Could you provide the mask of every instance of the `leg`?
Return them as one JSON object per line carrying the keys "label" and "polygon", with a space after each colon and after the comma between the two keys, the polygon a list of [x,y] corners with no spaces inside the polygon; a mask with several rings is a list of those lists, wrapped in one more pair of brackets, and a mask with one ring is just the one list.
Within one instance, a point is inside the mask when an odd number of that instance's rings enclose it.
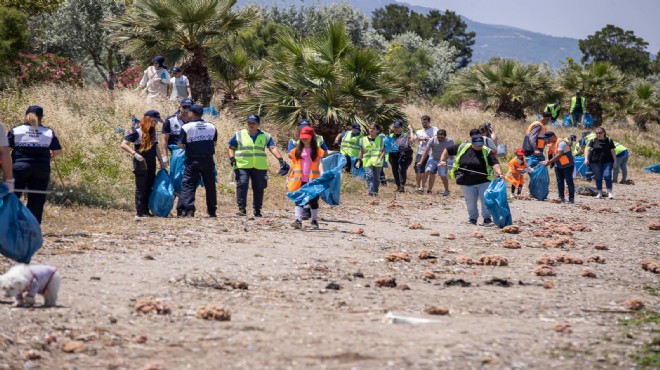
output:
{"label": "leg", "polygon": [[[422,181],[423,174],[425,170],[425,163],[420,163],[419,167],[415,166],[414,171],[415,169],[415,173],[416,185],[419,190],[420,189]],[[419,163],[420,159],[421,161],[422,154],[420,153],[416,155],[415,164]]]}
{"label": "leg", "polygon": [[147,211],[147,214],[149,214],[148,203],[150,197],[155,183],[156,175],[157,171],[156,166],[156,161],[154,157],[153,161],[147,163],[146,186]]}
{"label": "leg", "polygon": [[56,305],[58,294],[59,289],[61,281],[61,276],[59,272],[55,272],[48,284],[47,288],[44,293],[44,306],[49,307],[57,306]]}
{"label": "leg", "polygon": [[602,166],[600,163],[592,163],[591,166],[594,176],[597,192],[602,192],[602,183],[603,179]]}
{"label": "leg", "polygon": [[400,160],[399,175],[401,180],[401,184],[402,188],[404,187],[407,181],[407,173],[408,169],[412,163],[413,157],[412,159],[412,154],[408,154],[410,155],[403,155],[403,159]]}
{"label": "leg", "polygon": [[605,181],[607,192],[611,193],[613,189],[612,180],[612,172],[613,164],[614,163],[610,162],[608,163],[604,163],[602,166],[602,176]]}
{"label": "leg", "polygon": [[13,163],[13,174],[15,181],[14,185],[16,193],[16,196],[20,199],[23,193],[17,191],[20,189],[24,189],[27,187],[27,183],[31,173],[31,166],[24,162]]}
{"label": "leg", "polygon": [[249,186],[249,182],[250,176],[248,172],[250,170],[242,169],[235,169],[236,176],[237,186],[236,196],[237,194],[237,205],[240,210],[245,210],[247,203],[247,195]]}
{"label": "leg", "polygon": [[205,158],[203,165],[201,169],[201,175],[205,186],[206,194],[206,198],[207,212],[209,216],[216,216],[217,201],[217,197],[214,171],[215,165],[213,158]]}
{"label": "leg", "polygon": [[[620,161],[617,162],[618,166],[618,167],[615,171],[616,174],[616,171],[620,170],[622,175],[621,183],[625,183],[627,180],[627,164],[629,157],[629,155],[625,155],[620,158]],[[617,182],[615,177],[614,182]]]}
{"label": "leg", "polygon": [[399,172],[400,166],[400,153],[391,153],[389,156],[392,173],[397,189],[401,187],[401,181]]}
{"label": "leg", "polygon": [[319,198],[318,196],[310,200],[309,204],[311,209],[311,217],[312,221],[318,221],[319,203]]}
{"label": "leg", "polygon": [[[27,182],[27,187],[32,190],[47,190],[50,176],[50,164],[44,165],[36,165],[32,164],[32,172]],[[30,193],[27,197],[27,207],[33,214],[40,224],[41,224],[44,206],[46,202],[46,194],[34,194]]]}
{"label": "leg", "polygon": [[511,191],[512,195],[514,195],[516,190],[516,186],[515,185],[511,185]]}
{"label": "leg", "polygon": [[184,176],[182,181],[181,202],[183,210],[187,212],[195,212],[195,195],[200,176],[199,163],[193,160],[187,159],[184,168]]}
{"label": "leg", "polygon": [[379,190],[379,186],[380,184],[379,179],[383,169],[382,167],[373,167],[374,179],[373,183],[374,191],[372,191],[376,194],[378,194]]}
{"label": "leg", "polygon": [[617,181],[618,183],[618,178],[620,165],[621,159],[624,157],[617,157],[616,159],[617,167],[612,169],[612,181],[616,183]]}
{"label": "leg", "polygon": [[378,181],[374,177],[374,170],[373,172],[374,167],[364,167],[366,180],[368,189],[369,195],[373,195],[374,184],[373,186],[374,181]]}
{"label": "leg", "polygon": [[556,180],[557,184],[558,194],[559,199],[563,201],[565,200],[564,191],[565,187],[564,185],[564,181],[567,180],[564,175],[565,175],[564,169],[560,169],[556,167],[555,168]]}
{"label": "leg", "polygon": [[491,218],[491,214],[487,207],[486,206],[484,194],[490,184],[490,182],[485,182],[487,183],[477,184],[478,190],[479,201],[481,202],[482,216],[485,220]]}
{"label": "leg", "polygon": [[428,172],[427,175],[429,183],[428,188],[428,192],[432,192],[436,176],[433,172]]}
{"label": "leg", "polygon": [[147,185],[148,181],[147,170],[139,169],[134,169],[135,181],[135,207],[137,216],[144,216],[148,214],[148,208]]}
{"label": "leg", "polygon": [[478,185],[472,185],[468,186],[464,185],[461,185],[461,189],[463,192],[466,205],[470,221],[474,221],[475,223],[478,218],[478,214],[477,201],[479,196],[478,193]]}
{"label": "leg", "polygon": [[255,213],[259,213],[262,208],[264,196],[264,192],[267,186],[267,170],[262,170],[253,169],[249,170],[251,174],[253,194],[253,209]]}
{"label": "leg", "polygon": [[350,173],[352,169],[352,164],[351,157],[348,155],[344,155],[346,159],[346,164],[344,168],[345,172]]}
{"label": "leg", "polygon": [[564,173],[564,177],[568,188],[569,198],[569,202],[574,202],[575,196],[575,190],[574,179],[572,175],[574,171],[574,166],[571,167],[563,169]]}

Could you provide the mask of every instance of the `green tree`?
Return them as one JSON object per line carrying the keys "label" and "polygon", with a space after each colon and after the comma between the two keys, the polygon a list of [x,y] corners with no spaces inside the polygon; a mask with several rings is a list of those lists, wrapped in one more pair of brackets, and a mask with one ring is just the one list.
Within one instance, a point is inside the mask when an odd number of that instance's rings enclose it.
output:
{"label": "green tree", "polygon": [[579,47],[584,55],[581,60],[582,63],[609,62],[616,66],[625,73],[630,73],[638,75],[645,75],[649,73],[650,69],[650,63],[649,54],[646,50],[649,44],[641,38],[635,36],[633,31],[625,31],[618,27],[609,24],[593,35],[588,36],[587,39],[579,41]]}
{"label": "green tree", "polygon": [[0,0],[0,6],[8,7],[17,9],[31,16],[32,16],[44,13],[49,13],[57,9],[65,0]]}
{"label": "green tree", "polygon": [[136,0],[131,11],[121,16],[112,18],[106,22],[112,27],[113,36],[112,40],[123,45],[123,50],[129,55],[135,55],[148,61],[155,55],[164,55],[168,63],[180,64],[184,73],[189,77],[194,99],[208,107],[213,94],[208,66],[209,58],[220,56],[227,47],[228,36],[248,25],[257,15],[253,7],[247,7],[237,11],[231,10],[237,0],[198,0],[194,1],[174,0]]}
{"label": "green tree", "polygon": [[640,83],[631,90],[627,107],[626,113],[632,116],[637,127],[642,131],[648,131],[647,123],[651,122],[660,123],[660,97],[652,84],[648,83]]}
{"label": "green tree", "polygon": [[340,23],[333,23],[323,32],[310,39],[299,39],[289,35],[278,35],[278,41],[282,48],[282,52],[270,60],[270,74],[255,87],[254,93],[238,103],[244,113],[258,113],[268,121],[287,127],[293,127],[299,119],[306,118],[315,124],[319,133],[328,139],[347,127],[353,122],[357,122],[365,126],[369,123],[388,123],[399,117],[404,117],[399,105],[402,98],[402,92],[397,79],[390,74],[380,55],[372,50],[362,49],[351,44],[344,25]]}
{"label": "green tree", "polygon": [[449,101],[459,101],[463,99],[473,100],[479,103],[487,110],[494,109],[497,116],[507,116],[513,119],[525,119],[525,109],[529,108],[536,109],[558,95],[558,90],[551,75],[542,66],[533,64],[524,65],[517,61],[504,59],[494,59],[485,64],[475,64],[456,73],[448,83],[445,99]]}
{"label": "green tree", "polygon": [[223,56],[218,56],[211,58],[209,67],[211,75],[223,94],[222,105],[239,99],[239,96],[255,85],[264,75],[264,64],[251,58],[242,48],[235,48],[228,52]]}
{"label": "green tree", "polygon": [[432,10],[427,17],[431,26],[430,35],[436,42],[442,40],[446,41],[458,51],[457,58],[457,67],[460,68],[466,67],[471,61],[472,55],[472,47],[475,42],[476,32],[467,32],[467,25],[463,19],[454,12],[448,10],[442,14],[438,11]]}
{"label": "green tree", "polygon": [[413,24],[412,14],[416,12],[411,11],[407,6],[395,4],[389,4],[384,8],[380,8],[373,11],[372,22],[372,26],[377,32],[385,37],[389,42],[395,35],[402,34],[408,31],[413,31],[414,28],[420,29],[423,27],[419,24]]}
{"label": "green tree", "polygon": [[16,59],[21,51],[25,50],[29,47],[30,35],[27,25],[27,16],[19,10],[4,7],[0,7],[0,72],[5,72],[9,71],[8,62]]}

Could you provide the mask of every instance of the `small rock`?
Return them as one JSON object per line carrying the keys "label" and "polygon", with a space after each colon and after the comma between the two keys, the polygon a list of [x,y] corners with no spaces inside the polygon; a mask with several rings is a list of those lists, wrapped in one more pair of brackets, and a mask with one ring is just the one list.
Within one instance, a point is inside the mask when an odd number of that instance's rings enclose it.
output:
{"label": "small rock", "polygon": [[466,281],[462,279],[451,279],[444,282],[445,287],[446,286],[453,286],[470,287],[471,285],[471,283]]}
{"label": "small rock", "polygon": [[644,308],[645,304],[644,300],[641,298],[637,297],[633,297],[625,301],[623,304],[624,307],[630,310],[639,310],[643,308]]}
{"label": "small rock", "polygon": [[79,353],[84,351],[85,349],[85,345],[83,342],[79,341],[70,341],[68,342],[63,344],[62,349],[64,352],[69,353]]}
{"label": "small rock", "polygon": [[353,228],[350,232],[351,234],[360,235],[364,234],[364,229],[360,227],[356,227],[358,228]]}
{"label": "small rock", "polygon": [[333,283],[328,284],[325,288],[325,289],[336,290],[340,290],[343,288],[338,284],[333,282]]}
{"label": "small rock", "polygon": [[648,225],[649,230],[660,230],[660,221],[654,221],[650,223]]}
{"label": "small rock", "polygon": [[147,342],[147,337],[143,335],[139,335],[133,339],[133,342],[137,344],[142,344]]}
{"label": "small rock", "polygon": [[411,261],[411,257],[408,253],[404,252],[393,252],[385,256],[385,260],[389,262],[395,262],[402,261],[409,262]]}
{"label": "small rock", "polygon": [[409,225],[409,229],[413,229],[415,230],[419,229],[423,229],[423,226],[419,223],[413,223]]}
{"label": "small rock", "polygon": [[227,309],[223,307],[210,305],[211,306],[204,306],[197,308],[195,317],[206,320],[227,321],[231,321],[231,312]]}
{"label": "small rock", "polygon": [[33,349],[29,349],[24,355],[24,359],[27,360],[38,360],[42,358],[42,357],[41,353]]}
{"label": "small rock", "polygon": [[506,225],[501,231],[505,233],[513,234],[517,234],[520,233],[520,227],[517,225]]}
{"label": "small rock", "polygon": [[474,232],[473,232],[472,236],[475,238],[480,239],[484,237],[485,236],[481,233],[476,231]]}
{"label": "small rock", "polygon": [[594,255],[587,258],[586,262],[589,263],[594,263],[605,264],[605,262],[606,262],[604,258],[598,255]]}
{"label": "small rock", "polygon": [[427,249],[422,249],[418,254],[418,258],[423,260],[426,259],[435,259],[437,258],[432,251]]}
{"label": "small rock", "polygon": [[358,278],[364,278],[364,274],[363,273],[358,271],[353,273],[353,277]]}
{"label": "small rock", "polygon": [[397,285],[396,289],[404,291],[407,290],[411,290],[411,289],[408,285],[404,284],[400,285]]}
{"label": "small rock", "polygon": [[517,241],[513,240],[506,240],[502,242],[502,247],[508,249],[519,249],[521,248],[521,244]]}
{"label": "small rock", "polygon": [[580,276],[584,277],[595,278],[597,277],[595,272],[592,270],[588,268],[586,268],[581,271]]}
{"label": "small rock", "polygon": [[643,270],[658,274],[659,272],[660,274],[660,262],[655,260],[650,259],[646,259],[644,260],[643,260],[641,265],[643,269]]}
{"label": "small rock", "polygon": [[594,247],[597,250],[609,250],[608,246],[604,244],[595,244]]}
{"label": "small rock", "polygon": [[445,238],[446,239],[451,240],[455,240],[456,238],[456,236],[454,234],[450,233],[446,235]]}
{"label": "small rock", "polygon": [[449,313],[449,309],[445,307],[437,306],[430,306],[425,309],[425,312],[431,315],[448,315]]}
{"label": "small rock", "polygon": [[436,279],[436,274],[431,271],[424,271],[421,276],[425,279],[432,280]]}
{"label": "small rock", "polygon": [[553,330],[559,333],[566,334],[571,334],[573,331],[571,325],[566,323],[557,323],[553,328]]}
{"label": "small rock", "polygon": [[388,287],[393,288],[397,286],[396,279],[390,276],[385,276],[377,279],[375,282],[376,287]]}
{"label": "small rock", "polygon": [[556,276],[556,273],[552,267],[547,265],[541,265],[534,270],[534,273],[538,276]]}
{"label": "small rock", "polygon": [[431,236],[439,237],[440,235],[440,233],[438,232],[431,232],[430,235]]}
{"label": "small rock", "polygon": [[374,199],[370,201],[369,204],[374,206],[379,205],[379,201],[376,199]]}
{"label": "small rock", "polygon": [[543,288],[546,289],[553,289],[555,287],[555,283],[552,281],[547,281],[543,284]]}

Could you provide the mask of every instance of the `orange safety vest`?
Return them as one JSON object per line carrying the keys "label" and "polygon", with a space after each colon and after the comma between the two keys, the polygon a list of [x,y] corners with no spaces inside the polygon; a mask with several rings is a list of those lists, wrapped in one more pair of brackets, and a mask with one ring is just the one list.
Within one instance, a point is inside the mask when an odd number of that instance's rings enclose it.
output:
{"label": "orange safety vest", "polygon": [[544,137],[547,130],[545,126],[541,122],[537,121],[532,122],[527,129],[526,134],[529,135],[532,129],[535,125],[539,125],[541,126],[541,130],[538,135],[537,138],[537,142],[536,144],[538,149],[541,150],[545,147],[545,141]]}
{"label": "orange safety vest", "polygon": [[[292,161],[291,166],[291,170],[288,177],[288,181],[287,188],[289,192],[296,191],[302,187],[302,160],[295,157],[296,147],[289,152]],[[321,148],[317,148],[317,157],[315,161],[312,161],[309,177],[309,181],[320,177],[321,173],[319,167],[322,157],[323,159],[324,152]]]}
{"label": "orange safety vest", "polygon": [[[558,166],[560,168],[566,167],[566,166],[571,164],[571,161],[573,158],[572,152],[570,151],[570,147],[569,145],[569,150],[561,155]],[[549,157],[553,157],[558,151],[558,146],[561,141],[565,141],[568,145],[568,142],[562,139],[558,139],[555,143],[551,144],[550,149],[549,147],[548,153]]]}
{"label": "orange safety vest", "polygon": [[508,163],[509,168],[509,172],[506,177],[509,182],[513,185],[517,187],[525,184],[525,180],[523,174],[523,170],[528,167],[525,157],[523,157],[523,162],[521,165],[518,161],[517,156]]}

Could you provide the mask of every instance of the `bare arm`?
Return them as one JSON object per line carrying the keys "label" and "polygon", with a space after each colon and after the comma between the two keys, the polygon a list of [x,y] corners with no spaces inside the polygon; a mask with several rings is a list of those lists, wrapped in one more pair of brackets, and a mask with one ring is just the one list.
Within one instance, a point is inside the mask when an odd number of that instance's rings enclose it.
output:
{"label": "bare arm", "polygon": [[227,149],[228,156],[231,157],[229,158],[235,157],[235,148],[230,146]]}
{"label": "bare arm", "polygon": [[419,162],[416,163],[416,167],[417,166],[425,161],[424,160],[428,157],[428,156],[430,149],[430,148],[431,147],[427,146],[423,153],[421,158]]}
{"label": "bare arm", "polygon": [[269,150],[279,161],[279,159],[283,159],[283,158],[279,150],[276,146],[271,146],[270,148],[269,146]]}
{"label": "bare arm", "polygon": [[5,180],[13,179],[13,174],[12,161],[8,147],[0,147],[0,159],[2,166],[3,175]]}
{"label": "bare arm", "polygon": [[56,157],[62,154],[62,150],[61,149],[59,150],[52,150],[51,153],[51,158],[49,159],[53,160]]}
{"label": "bare arm", "polygon": [[492,166],[492,167],[497,175],[500,177],[504,176],[503,175],[502,173],[500,164],[496,164]]}
{"label": "bare arm", "polygon": [[124,140],[120,146],[123,150],[132,156],[136,153],[130,146],[132,143],[128,141]]}
{"label": "bare arm", "polygon": [[187,89],[188,94],[188,98],[191,98],[192,96],[192,91],[190,86],[188,86]]}
{"label": "bare arm", "polygon": [[162,153],[167,153],[168,144],[170,135],[169,133],[162,133],[163,137],[162,139],[161,150]]}

